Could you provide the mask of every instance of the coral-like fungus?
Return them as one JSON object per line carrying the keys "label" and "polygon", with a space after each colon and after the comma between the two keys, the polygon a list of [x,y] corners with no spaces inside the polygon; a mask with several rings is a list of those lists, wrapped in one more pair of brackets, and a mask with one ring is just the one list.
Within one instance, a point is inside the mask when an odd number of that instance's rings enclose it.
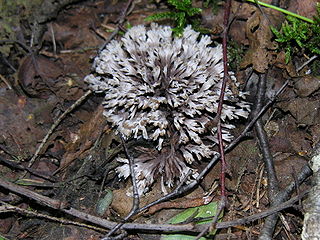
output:
{"label": "coral-like fungus", "polygon": [[[153,24],[148,31],[145,26],[137,26],[130,28],[120,41],[112,40],[94,61],[95,73],[87,76],[85,80],[94,91],[106,93],[103,105],[105,109],[104,114],[107,119],[124,138],[142,138],[155,145],[153,149],[142,147],[138,150],[142,153],[135,159],[135,169],[140,193],[153,183],[156,178],[161,178],[162,182],[171,187],[175,182],[181,181],[192,168],[191,164],[198,160],[211,157],[215,153],[213,147],[216,142],[216,130],[215,121],[223,75],[222,46],[211,47],[212,43],[208,36],[203,36],[199,39],[199,34],[189,27],[184,30],[182,37],[173,37],[171,28],[167,26],[160,26]],[[227,142],[233,138],[228,130],[234,127],[229,120],[248,117],[249,111],[249,105],[245,100],[245,94],[241,91],[236,94],[227,87],[225,94],[225,99],[221,118],[223,122],[223,139]],[[129,174],[128,164],[118,168],[119,174],[127,178]],[[230,73],[233,85],[238,85],[234,76]],[[125,158],[117,160],[126,162]]]}

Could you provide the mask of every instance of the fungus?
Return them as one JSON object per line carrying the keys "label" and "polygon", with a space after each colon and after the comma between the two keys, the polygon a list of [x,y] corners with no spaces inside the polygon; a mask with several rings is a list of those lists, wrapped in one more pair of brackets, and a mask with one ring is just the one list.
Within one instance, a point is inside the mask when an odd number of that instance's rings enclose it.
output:
{"label": "fungus", "polygon": [[[180,38],[174,37],[170,27],[152,24],[149,30],[144,26],[137,26],[130,28],[119,41],[115,40],[111,41],[95,60],[93,66],[96,72],[89,75],[84,79],[94,91],[106,93],[103,103],[105,117],[119,133],[126,139],[131,138],[135,139],[142,138],[150,143],[154,143],[154,148],[148,148],[141,146],[137,149],[139,154],[134,160],[139,194],[143,193],[157,178],[161,179],[162,184],[170,187],[184,179],[190,170],[196,175],[196,170],[192,164],[203,159],[210,158],[215,152],[213,147],[217,143],[215,122],[223,74],[222,49],[221,44],[213,47],[209,36],[203,36],[199,37],[199,33],[187,27]],[[223,140],[228,142],[233,138],[229,130],[235,127],[231,123],[235,119],[248,117],[250,106],[245,100],[245,93],[240,91],[236,94],[232,92],[231,88],[227,87],[225,94],[225,100],[221,117],[223,130]],[[123,158],[117,159],[125,164],[117,168],[119,175],[127,178],[130,174],[127,160]],[[232,72],[230,72],[231,80],[235,86],[239,86]]]}

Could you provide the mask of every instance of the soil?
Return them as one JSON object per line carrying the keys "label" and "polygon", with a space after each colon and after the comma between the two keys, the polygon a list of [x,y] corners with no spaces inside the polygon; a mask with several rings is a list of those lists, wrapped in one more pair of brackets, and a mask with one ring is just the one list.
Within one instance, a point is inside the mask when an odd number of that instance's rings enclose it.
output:
{"label": "soil", "polygon": [[[37,21],[47,29],[41,36],[39,44],[26,50],[18,44],[0,42],[0,46],[11,44],[6,53],[1,53],[0,69],[0,175],[2,179],[12,182],[45,196],[63,201],[80,211],[119,223],[130,212],[132,205],[132,181],[120,179],[116,171],[120,164],[115,157],[124,155],[121,141],[102,115],[103,94],[90,94],[54,128],[48,139],[44,142],[40,152],[35,154],[41,143],[59,117],[89,90],[83,78],[90,73],[93,59],[115,29],[127,3],[123,1],[97,0],[93,1],[67,1],[58,8],[51,11],[47,19]],[[320,94],[319,61],[315,60],[298,72],[296,68],[312,57],[304,54],[294,56],[289,63],[285,63],[284,53],[279,47],[270,30],[270,24],[279,27],[286,17],[273,9],[262,8],[263,12],[254,4],[232,0],[231,21],[229,33],[231,67],[241,84],[241,88],[249,92],[248,99],[254,103],[259,75],[268,74],[266,95],[269,100],[288,79],[289,84],[262,118],[280,187],[282,189],[295,180],[302,167],[309,162],[313,147],[320,141]],[[0,239],[92,239],[101,239],[109,229],[94,229],[65,223],[60,219],[90,224],[82,220],[44,206],[35,201],[9,191],[2,186],[0,190],[1,206],[11,206],[35,212],[32,216],[17,210],[8,211],[1,207],[0,222]],[[247,137],[231,151],[226,154],[228,176],[226,184],[228,205],[223,214],[223,221],[232,220],[264,211],[270,207],[267,173],[254,128]],[[149,212],[135,216],[134,223],[163,224],[183,209],[203,205],[202,199],[220,179],[220,163],[217,163],[194,190],[168,202]],[[119,39],[127,27],[142,24],[151,24],[143,20],[154,13],[169,10],[166,1],[135,0],[132,8],[114,39]],[[301,208],[294,207],[281,212],[282,216],[275,230],[274,239],[300,239],[303,217]],[[223,29],[223,3],[217,4],[215,13],[210,5],[205,9],[202,1],[194,1],[193,5],[204,9],[200,17],[202,26],[210,30],[210,37],[220,43]],[[222,229],[216,233],[217,238],[257,239],[263,224],[263,218],[250,224]],[[32,32],[30,28],[39,15],[26,13],[15,29],[12,40],[30,46]],[[310,7],[316,0],[280,1],[280,6],[309,17],[315,14],[315,8]],[[141,207],[160,198],[163,194],[158,180],[140,202]],[[161,234],[132,231],[124,239],[160,239]],[[238,136],[250,120],[237,122],[237,127],[232,133]],[[220,193],[218,188],[211,193],[213,203],[219,200]],[[309,179],[296,190],[300,192],[310,188]],[[130,141],[125,144],[133,155],[135,142]],[[198,164],[199,171],[207,165],[209,159]],[[169,20],[158,24],[175,24]],[[29,8],[19,6],[22,12]],[[213,4],[217,1],[204,1]],[[54,220],[49,217],[54,217],[61,220]]]}

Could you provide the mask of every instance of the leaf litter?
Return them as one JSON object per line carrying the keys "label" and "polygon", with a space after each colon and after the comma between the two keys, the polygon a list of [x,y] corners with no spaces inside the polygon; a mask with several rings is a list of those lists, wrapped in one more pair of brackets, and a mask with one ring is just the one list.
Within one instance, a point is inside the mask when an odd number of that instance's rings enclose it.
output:
{"label": "leaf litter", "polygon": [[[18,69],[18,75],[5,75],[18,90],[14,91],[7,88],[4,82],[0,81],[0,132],[1,157],[15,161],[20,164],[27,166],[37,147],[55,120],[88,89],[82,78],[90,73],[92,58],[96,56],[96,51],[111,33],[105,29],[113,29],[125,3],[114,1],[93,1],[71,5],[61,11],[56,19],[48,23],[48,30],[44,35],[41,53],[23,56],[14,53],[10,59]],[[276,26],[280,26],[284,17],[269,9],[264,9],[267,20],[253,4],[233,2],[233,13],[234,21],[230,28],[230,38],[244,46],[245,52],[239,65],[238,75],[247,86],[246,90],[250,92],[251,72],[264,73],[268,70],[271,77],[267,91],[271,92],[278,88],[287,79],[293,77],[291,84],[273,107],[265,115],[266,124],[265,129],[269,134],[269,144],[275,159],[275,166],[282,186],[287,185],[306,162],[313,146],[319,141],[319,77],[303,74],[308,70],[308,66],[298,75],[294,70],[292,63],[284,64],[284,53],[278,50],[269,27],[271,22]],[[33,168],[48,175],[56,174],[60,187],[39,190],[44,194],[48,194],[55,198],[66,199],[75,207],[89,213],[94,213],[99,196],[103,197],[103,188],[113,189],[114,200],[106,217],[117,221],[129,211],[128,204],[131,200],[127,193],[131,191],[131,182],[118,181],[115,169],[114,157],[122,151],[119,139],[115,136],[102,115],[101,103],[103,96],[96,95],[91,97],[68,116],[53,133]],[[259,153],[259,147],[253,138],[242,143],[227,155],[229,177],[227,183],[230,200],[229,211],[225,213],[225,218],[237,217],[268,209],[265,179]],[[35,220],[28,224],[26,219],[20,219],[10,216],[1,220],[6,227],[1,227],[1,235],[20,237],[23,231],[30,239],[66,239],[99,239],[101,233],[83,228],[67,225],[58,230],[59,224],[42,220]],[[166,9],[162,2],[138,1],[128,19],[131,25],[144,24],[143,19],[158,9]],[[150,216],[142,216],[135,221],[140,222],[164,223],[176,214],[177,210],[161,210]],[[203,11],[202,19],[215,31],[214,39],[222,30],[220,25],[222,13],[222,7],[215,16],[209,11]],[[198,196],[205,194],[219,177],[219,163],[204,179],[202,184],[196,190]],[[315,10],[309,9],[310,1],[291,1],[289,8],[295,7],[297,12],[308,14]],[[151,191],[141,201],[145,204],[159,198],[161,186],[157,182]],[[14,172],[1,164],[0,168],[1,176],[13,180],[20,178],[20,172]],[[236,228],[232,230],[240,239],[246,239],[246,232]],[[291,223],[301,225],[301,216],[291,217]],[[130,151],[135,157],[134,143],[129,141]],[[251,229],[253,235],[261,226],[257,223]],[[295,63],[301,65],[303,56],[299,56]],[[6,192],[1,192],[0,197],[5,198],[9,196]],[[299,236],[299,232],[293,229],[292,236]],[[279,226],[279,240],[284,232]],[[206,161],[196,167],[204,168]],[[180,199],[187,202],[190,195]],[[53,48],[53,38],[57,49],[56,53]],[[38,181],[32,176],[28,175],[31,181]],[[21,207],[28,207],[27,203],[23,203]],[[236,129],[235,136],[241,130]],[[245,209],[244,213],[237,209]]]}

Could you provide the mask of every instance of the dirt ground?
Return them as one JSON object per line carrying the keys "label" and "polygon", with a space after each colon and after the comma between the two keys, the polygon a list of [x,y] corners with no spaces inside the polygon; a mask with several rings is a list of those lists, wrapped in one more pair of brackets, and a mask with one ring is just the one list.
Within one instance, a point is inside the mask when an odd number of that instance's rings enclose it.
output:
{"label": "dirt ground", "polygon": [[[115,170],[121,164],[114,159],[124,155],[122,143],[102,114],[103,108],[101,104],[104,94],[92,94],[83,80],[92,70],[92,63],[99,49],[111,37],[128,2],[115,0],[65,1],[54,10],[41,13],[28,9],[23,3],[9,14],[20,14],[19,25],[11,26],[10,39],[16,42],[0,42],[1,51],[0,70],[0,178],[47,197],[67,204],[66,209],[73,208],[85,213],[114,222],[121,222],[132,209],[132,197],[128,196],[132,188],[131,181],[120,179]],[[316,59],[297,72],[297,68],[311,57],[304,54],[294,56],[286,65],[284,53],[278,46],[270,29],[270,24],[280,27],[285,18],[283,14],[271,9],[264,8],[262,13],[256,5],[239,1],[232,1],[229,41],[229,65],[235,73],[242,89],[249,92],[249,100],[254,106],[259,78],[267,73],[266,102],[289,80],[288,85],[262,117],[263,127],[267,135],[269,149],[272,155],[280,189],[284,189],[295,180],[301,169],[308,163],[313,149],[320,139],[320,79],[320,61]],[[11,191],[1,184],[0,191],[0,239],[92,239],[101,239],[109,229],[102,226],[51,207],[39,200]],[[222,221],[230,221],[265,211],[270,208],[269,179],[254,127],[235,148],[226,153],[227,167],[227,177],[226,184],[228,204],[224,212]],[[203,197],[210,192],[211,201],[216,202],[221,198],[219,188],[214,188],[220,177],[220,163],[217,163],[193,190],[154,208],[134,216],[133,222],[145,224],[164,224],[183,209],[203,205]],[[303,204],[301,203],[282,211],[274,232],[273,239],[300,239],[303,217]],[[148,24],[144,19],[154,13],[168,10],[166,1],[137,0],[130,5],[130,10],[114,39],[119,39],[128,26]],[[219,2],[213,12],[211,5],[204,9],[202,1],[194,1],[193,5],[203,9],[200,17],[202,26],[210,30],[210,37],[220,44],[223,29],[223,2]],[[263,226],[264,217],[248,223],[216,231],[216,239],[257,239]],[[280,6],[308,17],[315,15],[315,0],[280,1]],[[161,232],[130,230],[124,239],[160,239]],[[140,199],[140,207],[158,199],[163,195],[159,180],[147,194]],[[28,47],[33,36],[34,18],[47,29],[33,47]],[[252,118],[238,123],[232,134],[237,137]],[[310,188],[310,178],[294,190],[294,196]],[[125,144],[133,156],[135,151],[135,141],[130,141]],[[196,165],[200,172],[209,163],[208,159]],[[33,8],[42,8],[35,0]],[[51,16],[38,21],[39,16]],[[173,24],[170,20],[158,24]]]}

